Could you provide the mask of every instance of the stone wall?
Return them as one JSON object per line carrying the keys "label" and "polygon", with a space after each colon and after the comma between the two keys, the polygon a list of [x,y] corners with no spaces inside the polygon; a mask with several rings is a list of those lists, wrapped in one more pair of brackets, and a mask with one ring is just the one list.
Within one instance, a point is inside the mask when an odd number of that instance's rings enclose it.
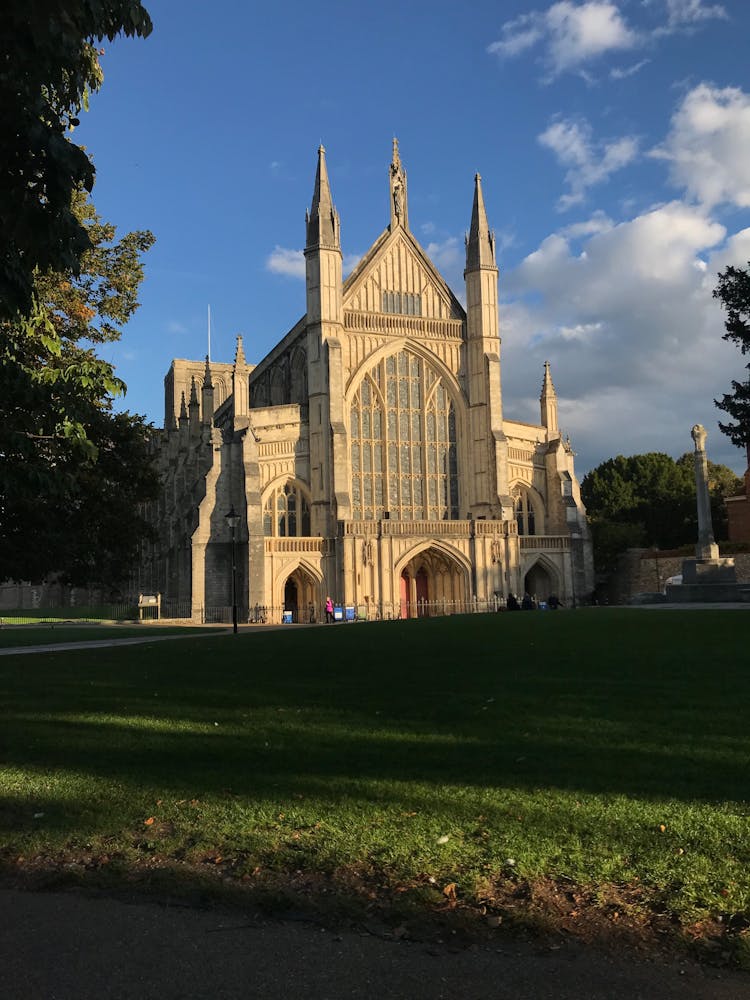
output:
{"label": "stone wall", "polygon": [[0,583],[0,610],[25,609],[40,609],[90,607],[119,602],[124,598],[119,591],[108,588],[76,588],[49,581],[35,584],[27,582],[8,582]]}
{"label": "stone wall", "polygon": [[[691,556],[683,553],[665,552],[642,549],[629,549],[619,557],[617,569],[608,580],[606,586],[600,590],[600,599],[612,604],[624,604],[631,597],[640,593],[654,593],[663,592],[666,581],[669,577],[681,574],[683,561]],[[750,553],[726,554],[735,560],[737,582],[750,584]],[[720,543],[721,556],[725,554]]]}

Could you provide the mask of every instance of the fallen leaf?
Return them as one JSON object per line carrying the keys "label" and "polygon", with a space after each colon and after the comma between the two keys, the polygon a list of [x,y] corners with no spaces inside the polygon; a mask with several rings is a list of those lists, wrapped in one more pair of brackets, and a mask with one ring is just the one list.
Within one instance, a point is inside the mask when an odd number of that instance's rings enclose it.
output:
{"label": "fallen leaf", "polygon": [[153,825],[155,821],[155,817],[149,817],[144,821],[144,825],[149,826]]}
{"label": "fallen leaf", "polygon": [[451,901],[455,901],[456,897],[457,884],[454,881],[445,885],[442,891],[444,896]]}

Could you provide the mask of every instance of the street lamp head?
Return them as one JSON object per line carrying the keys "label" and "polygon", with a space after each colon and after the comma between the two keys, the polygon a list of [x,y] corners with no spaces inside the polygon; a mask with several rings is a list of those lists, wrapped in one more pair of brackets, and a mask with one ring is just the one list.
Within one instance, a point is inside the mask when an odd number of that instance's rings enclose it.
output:
{"label": "street lamp head", "polygon": [[229,512],[225,515],[225,519],[228,525],[232,530],[236,529],[239,525],[240,521],[240,515],[235,512],[233,504]]}

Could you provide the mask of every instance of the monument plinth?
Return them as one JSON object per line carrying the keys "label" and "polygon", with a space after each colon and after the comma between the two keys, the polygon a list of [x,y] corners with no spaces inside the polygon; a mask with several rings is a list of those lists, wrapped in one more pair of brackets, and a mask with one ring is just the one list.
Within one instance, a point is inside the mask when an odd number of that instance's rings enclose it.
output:
{"label": "monument plinth", "polygon": [[682,585],[668,585],[666,589],[666,600],[683,603],[701,602],[718,603],[750,600],[750,587],[737,585],[734,558],[721,558],[713,534],[709,488],[708,463],[705,445],[707,434],[703,426],[696,423],[691,432],[695,447],[694,455],[698,525],[698,539],[695,558],[682,561]]}

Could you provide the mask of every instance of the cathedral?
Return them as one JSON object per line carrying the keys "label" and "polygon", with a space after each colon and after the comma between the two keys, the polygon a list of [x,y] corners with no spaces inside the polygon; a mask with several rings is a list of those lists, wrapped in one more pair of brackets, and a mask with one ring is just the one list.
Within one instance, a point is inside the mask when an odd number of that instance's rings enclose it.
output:
{"label": "cathedral", "polygon": [[542,375],[539,425],[506,419],[503,412],[495,239],[487,221],[480,176],[475,177],[470,229],[466,239],[465,308],[445,282],[409,228],[406,174],[395,139],[389,172],[391,220],[348,278],[343,279],[340,219],[332,198],[324,148],[320,146],[311,206],[306,215],[306,313],[256,365],[247,362],[241,336],[232,363],[175,359],[165,379],[165,422],[154,443],[164,491],[151,512],[157,540],[145,550],[140,586],[161,594],[164,610],[180,605],[196,621],[209,620],[233,604],[241,620],[320,621],[327,597],[356,619],[399,618],[501,608],[509,595],[555,596],[571,606],[594,589],[591,545],[569,440],[560,435],[556,392],[547,363]]}

